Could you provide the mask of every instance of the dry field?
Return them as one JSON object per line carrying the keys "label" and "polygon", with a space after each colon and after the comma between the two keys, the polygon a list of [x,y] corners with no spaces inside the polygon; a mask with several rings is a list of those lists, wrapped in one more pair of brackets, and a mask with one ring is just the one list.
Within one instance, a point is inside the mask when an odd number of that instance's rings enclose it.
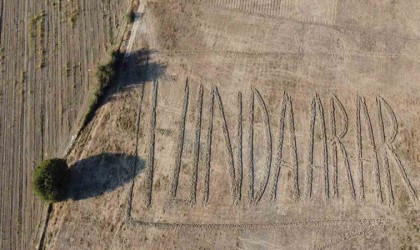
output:
{"label": "dry field", "polygon": [[18,0],[14,1],[0,0],[0,7],[0,172],[0,249],[32,249],[37,243],[41,232],[39,226],[46,213],[45,207],[33,197],[30,185],[33,167],[42,159],[57,156],[62,156],[76,130],[79,116],[83,115],[94,79],[94,67],[121,38],[125,25],[124,16],[132,1],[112,0],[91,1],[79,0],[45,0],[41,1],[27,0]]}
{"label": "dry field", "polygon": [[420,54],[420,2],[298,0],[280,1],[272,0],[162,1],[140,2],[140,16],[126,45],[128,69],[121,73],[117,90],[98,111],[94,119],[78,139],[68,159],[74,171],[69,201],[54,205],[47,229],[45,247],[53,249],[368,249],[395,249],[420,246],[419,224],[420,152],[420,64],[417,58]]}

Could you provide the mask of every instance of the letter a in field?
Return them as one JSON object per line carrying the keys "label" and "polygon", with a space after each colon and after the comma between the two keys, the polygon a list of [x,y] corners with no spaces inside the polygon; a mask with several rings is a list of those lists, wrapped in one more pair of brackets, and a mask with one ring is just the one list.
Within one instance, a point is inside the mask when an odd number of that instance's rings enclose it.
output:
{"label": "letter a in field", "polygon": [[[280,115],[279,130],[278,147],[276,150],[276,158],[274,168],[274,179],[272,183],[271,190],[271,199],[276,201],[278,190],[279,178],[282,167],[287,166],[291,167],[293,169],[294,179],[294,186],[293,184],[295,198],[298,198],[300,193],[299,189],[298,176],[298,155],[296,143],[296,139],[294,117],[292,102],[290,95],[284,92],[282,107]],[[287,126],[287,131],[290,147],[284,148],[285,132]],[[286,149],[289,148],[290,159],[291,158],[290,163],[287,163],[284,159]]]}

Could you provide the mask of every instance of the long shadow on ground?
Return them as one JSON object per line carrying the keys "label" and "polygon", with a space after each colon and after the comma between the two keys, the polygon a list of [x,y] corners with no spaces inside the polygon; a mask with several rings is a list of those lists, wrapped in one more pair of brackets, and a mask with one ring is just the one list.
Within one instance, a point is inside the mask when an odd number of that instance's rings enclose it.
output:
{"label": "long shadow on ground", "polygon": [[70,168],[70,183],[67,197],[74,200],[80,200],[99,196],[107,192],[112,191],[135,178],[144,168],[144,160],[131,155],[105,153],[86,158],[77,162],[72,166]]}
{"label": "long shadow on ground", "polygon": [[117,73],[112,85],[102,99],[105,100],[97,107],[99,107],[107,102],[114,100],[114,94],[118,92],[130,91],[132,87],[144,84],[147,82],[154,82],[166,74],[166,65],[156,61],[154,56],[157,52],[153,50],[145,49],[141,49],[136,51],[125,54],[119,54],[118,64],[115,70]]}
{"label": "long shadow on ground", "polygon": [[155,61],[153,55],[157,52],[153,50],[144,49],[140,49],[140,50],[127,54],[122,61],[119,73],[120,80],[124,86],[128,86],[133,85],[142,84],[149,81],[152,82],[158,79],[165,74],[166,69],[166,65]]}
{"label": "long shadow on ground", "polygon": [[[75,200],[80,200],[98,196],[115,189],[132,180],[144,167],[144,161],[134,156],[122,154],[111,154],[107,153],[94,156],[81,160],[70,167],[70,182],[67,194],[67,198]],[[113,99],[113,94],[120,91],[124,91],[124,87],[129,92],[129,87],[137,85],[155,81],[165,74],[166,69],[166,65],[154,61],[154,55],[156,51],[145,49],[132,52],[126,55],[119,52],[116,57],[116,65],[113,66],[116,73],[110,81],[110,85],[104,89],[99,98],[98,104],[92,108],[91,117],[86,119],[86,126],[93,117],[96,111],[99,107]]]}

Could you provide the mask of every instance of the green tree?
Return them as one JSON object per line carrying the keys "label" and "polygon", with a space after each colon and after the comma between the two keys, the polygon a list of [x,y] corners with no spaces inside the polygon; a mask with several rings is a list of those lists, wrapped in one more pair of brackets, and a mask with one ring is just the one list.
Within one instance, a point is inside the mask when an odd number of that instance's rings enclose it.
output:
{"label": "green tree", "polygon": [[64,159],[55,158],[53,159],[45,160],[40,163],[36,168],[33,175],[33,191],[35,195],[39,197],[43,201],[49,203],[60,201],[64,200],[66,196],[67,192],[69,177],[70,177],[69,172],[68,165]]}

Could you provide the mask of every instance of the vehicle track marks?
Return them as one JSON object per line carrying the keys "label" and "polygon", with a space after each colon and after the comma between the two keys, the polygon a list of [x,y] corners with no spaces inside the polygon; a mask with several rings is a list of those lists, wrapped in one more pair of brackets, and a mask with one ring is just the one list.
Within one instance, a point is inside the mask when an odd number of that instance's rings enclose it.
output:
{"label": "vehicle track marks", "polygon": [[263,121],[265,129],[266,143],[265,147],[266,155],[264,173],[264,177],[262,182],[261,183],[260,187],[255,195],[254,200],[255,204],[258,204],[262,198],[265,192],[266,188],[267,187],[271,169],[272,159],[272,140],[270,122],[268,110],[263,98],[258,90],[254,88],[253,91],[254,91],[258,101],[263,111]]}
{"label": "vehicle track marks", "polygon": [[381,184],[379,164],[378,156],[378,152],[375,141],[373,131],[371,120],[366,103],[365,98],[360,96],[357,96],[357,138],[358,160],[359,164],[360,184],[361,188],[361,192],[362,199],[365,199],[364,181],[363,177],[364,173],[363,158],[363,153],[361,127],[361,112],[363,109],[363,112],[367,129],[369,142],[373,149],[374,156],[375,160],[374,170],[375,174],[374,175],[376,190],[377,199],[381,202],[383,202],[383,198]]}
{"label": "vehicle track marks", "polygon": [[239,187],[237,179],[238,173],[236,173],[235,167],[232,147],[227,121],[225,116],[223,103],[217,87],[215,87],[214,90],[215,96],[218,104],[219,110],[220,116],[221,114],[223,133],[227,152],[226,153],[226,157],[228,164],[228,169],[230,180],[231,189],[231,193],[233,198],[233,203],[237,205],[238,201],[239,193],[238,194]]}
{"label": "vehicle track marks", "polygon": [[[286,123],[288,120],[289,134],[289,141],[291,142],[291,146],[290,155],[293,163],[289,164],[293,169],[294,175],[294,184],[293,186],[294,190],[293,192],[294,198],[299,198],[300,194],[299,186],[298,169],[298,155],[296,143],[296,138],[294,121],[293,106],[291,97],[284,91],[282,106],[280,114],[279,131],[279,135],[277,153],[274,168],[274,178],[272,183],[270,196],[272,201],[276,200],[278,191],[279,179],[280,173],[283,165],[288,165],[283,159],[283,148],[284,144],[285,132]],[[289,119],[286,121],[286,115],[288,109],[289,111]]]}
{"label": "vehicle track marks", "polygon": [[149,209],[153,201],[152,200],[153,186],[155,161],[154,156],[155,158],[155,143],[156,121],[157,110],[158,88],[158,81],[153,82],[153,89],[151,103],[149,131],[148,132],[149,136],[148,141],[148,149],[149,149],[145,174],[146,190],[146,205]]}
{"label": "vehicle track marks", "polygon": [[178,133],[177,144],[175,156],[175,166],[173,176],[173,180],[171,188],[170,195],[172,199],[176,198],[177,194],[177,190],[179,181],[179,177],[181,165],[185,135],[186,117],[188,110],[189,94],[189,90],[188,79],[187,79],[185,84],[183,102],[179,128]]}
{"label": "vehicle track marks", "polygon": [[236,153],[236,157],[235,161],[237,166],[236,166],[239,176],[237,180],[238,190],[238,200],[241,200],[242,196],[243,171],[243,159],[242,157],[243,143],[242,139],[243,135],[243,124],[242,109],[243,111],[242,102],[242,93],[238,92],[237,100],[238,110],[238,118],[236,132],[237,130],[236,139],[236,146],[237,144]]}
{"label": "vehicle track marks", "polygon": [[204,190],[203,203],[204,205],[208,204],[210,192],[210,174],[211,166],[212,144],[213,127],[214,111],[214,98],[215,94],[214,92],[214,88],[212,88],[210,97],[209,110],[208,112],[209,116],[209,123],[207,131],[206,156],[206,161],[205,165],[206,169],[205,171]]}
{"label": "vehicle track marks", "polygon": [[[388,103],[382,97],[378,97],[378,101],[379,109],[378,108],[379,116],[379,120],[382,139],[385,144],[385,149],[387,153],[393,157],[395,162],[397,166],[397,170],[401,177],[407,191],[413,203],[416,204],[418,203],[418,198],[415,190],[410,181],[403,165],[397,154],[395,152],[395,148],[392,143],[395,141],[398,130],[398,124],[395,113]],[[391,204],[393,204],[394,199],[392,187],[392,182],[390,170],[388,161],[386,153],[384,153],[384,157],[386,161],[386,170],[388,181],[387,183],[388,187],[388,191]],[[389,138],[387,138],[385,133],[384,126],[382,111],[382,104],[387,112],[392,124],[392,129]]]}
{"label": "vehicle track marks", "polygon": [[[382,148],[384,149],[380,152],[381,154],[383,163],[385,167],[386,181],[386,185],[387,191],[388,201],[391,205],[394,204],[394,196],[392,186],[391,172],[387,155],[387,151],[386,148]],[[378,98],[377,96],[376,101],[378,113],[379,129],[381,141],[385,146],[386,144],[386,136],[385,132],[383,116],[382,107],[382,100],[379,96]],[[396,120],[392,119],[392,124],[393,122],[392,129],[393,127],[392,135],[390,139],[391,143],[395,138],[397,130],[397,124]]]}
{"label": "vehicle track marks", "polygon": [[137,168],[138,160],[138,148],[140,137],[140,125],[142,108],[143,104],[144,92],[145,85],[144,82],[141,86],[140,90],[138,107],[137,111],[136,124],[136,138],[135,147],[134,151],[135,159],[132,166],[132,178],[131,185],[128,192],[128,204],[126,214],[126,219],[127,219],[131,218],[132,208],[133,197],[135,180],[136,180],[135,175],[135,168]]}
{"label": "vehicle track marks", "polygon": [[[356,196],[353,179],[348,157],[347,152],[341,140],[342,140],[347,133],[348,129],[348,116],[346,111],[343,105],[339,99],[334,95],[330,98],[330,106],[331,128],[332,138],[331,142],[333,161],[333,196],[337,198],[339,197],[339,182],[338,178],[339,174],[338,165],[338,150],[340,149],[341,153],[344,158],[344,163],[347,174],[347,181],[352,198],[355,200]],[[337,110],[341,115],[341,119],[342,129],[337,136],[337,125],[336,120]]]}
{"label": "vehicle track marks", "polygon": [[316,94],[312,101],[311,108],[310,132],[309,149],[309,154],[307,176],[307,198],[311,199],[313,190],[313,179],[314,157],[315,130],[317,111],[319,112],[320,120],[320,127],[321,137],[323,148],[323,153],[322,158],[323,156],[324,178],[324,197],[329,200],[329,179],[328,156],[327,140],[326,131],[326,127],[325,122],[324,111],[321,100],[318,94]]}
{"label": "vehicle track marks", "polygon": [[254,154],[253,150],[254,124],[254,91],[251,91],[249,106],[248,121],[249,125],[248,134],[248,153],[247,157],[248,171],[247,175],[249,187],[248,185],[248,200],[251,204],[254,199]]}
{"label": "vehicle track marks", "polygon": [[202,84],[201,86],[200,84],[198,96],[196,104],[197,105],[195,129],[195,137],[193,159],[193,165],[192,180],[190,188],[190,201],[193,206],[196,202],[197,192],[197,187],[198,171],[200,155],[200,145],[202,116],[203,96],[204,92]]}

